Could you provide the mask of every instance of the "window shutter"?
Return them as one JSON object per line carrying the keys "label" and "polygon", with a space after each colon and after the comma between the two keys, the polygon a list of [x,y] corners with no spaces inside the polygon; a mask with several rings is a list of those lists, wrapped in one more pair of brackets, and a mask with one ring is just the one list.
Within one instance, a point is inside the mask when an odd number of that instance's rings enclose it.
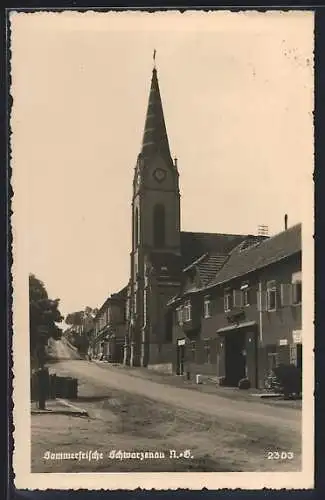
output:
{"label": "window shutter", "polygon": [[297,281],[292,284],[292,302],[293,304],[297,304],[301,302],[301,293],[299,293],[301,289],[301,282]]}
{"label": "window shutter", "polygon": [[293,285],[285,283],[287,284],[281,284],[280,288],[281,300],[281,306],[286,307],[284,306],[288,306],[292,304],[292,297],[293,291],[292,286]]}

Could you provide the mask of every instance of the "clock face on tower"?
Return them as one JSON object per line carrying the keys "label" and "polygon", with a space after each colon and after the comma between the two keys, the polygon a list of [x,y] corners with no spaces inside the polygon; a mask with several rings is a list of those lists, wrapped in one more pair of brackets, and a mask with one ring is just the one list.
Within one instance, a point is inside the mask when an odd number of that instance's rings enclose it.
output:
{"label": "clock face on tower", "polygon": [[157,182],[163,182],[165,180],[167,173],[164,169],[160,168],[156,168],[153,173],[153,176]]}

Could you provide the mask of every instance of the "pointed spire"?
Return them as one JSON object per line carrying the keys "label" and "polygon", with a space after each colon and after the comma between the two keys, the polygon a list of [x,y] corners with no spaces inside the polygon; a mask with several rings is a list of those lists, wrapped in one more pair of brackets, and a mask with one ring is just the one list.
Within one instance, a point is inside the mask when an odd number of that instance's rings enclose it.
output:
{"label": "pointed spire", "polygon": [[151,86],[144,130],[141,153],[144,158],[148,158],[159,152],[164,159],[169,162],[172,161],[170,151],[169,144],[164,117],[157,75],[157,71],[155,62],[156,50],[155,50],[153,55],[154,65],[152,73]]}

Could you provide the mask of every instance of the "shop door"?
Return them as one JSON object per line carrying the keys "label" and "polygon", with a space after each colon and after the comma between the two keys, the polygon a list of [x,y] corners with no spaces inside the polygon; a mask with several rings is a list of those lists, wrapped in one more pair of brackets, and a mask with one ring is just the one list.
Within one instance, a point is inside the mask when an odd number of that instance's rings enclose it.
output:
{"label": "shop door", "polygon": [[252,388],[257,388],[257,337],[256,332],[247,332],[246,335],[246,376],[249,380]]}
{"label": "shop door", "polygon": [[177,348],[177,374],[179,375],[183,375],[184,371],[185,350],[185,346],[183,345],[178,345]]}

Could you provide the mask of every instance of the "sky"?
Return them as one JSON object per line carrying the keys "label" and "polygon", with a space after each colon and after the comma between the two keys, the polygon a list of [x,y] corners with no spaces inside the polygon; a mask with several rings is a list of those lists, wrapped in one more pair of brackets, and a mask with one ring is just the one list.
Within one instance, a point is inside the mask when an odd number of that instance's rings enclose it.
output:
{"label": "sky", "polygon": [[89,306],[98,308],[108,296],[127,284],[130,269],[132,177],[142,138],[155,49],[159,83],[172,155],[177,157],[180,176],[182,230],[190,231],[252,234],[257,232],[258,224],[268,225],[270,235],[283,230],[285,212],[290,226],[311,216],[313,161],[313,14],[308,12],[232,13],[143,13],[139,12],[103,13],[60,12],[11,13],[11,68],[13,104],[11,118],[13,209],[12,223],[16,272],[33,273],[44,282],[50,296],[60,298],[60,310],[64,314]]}

